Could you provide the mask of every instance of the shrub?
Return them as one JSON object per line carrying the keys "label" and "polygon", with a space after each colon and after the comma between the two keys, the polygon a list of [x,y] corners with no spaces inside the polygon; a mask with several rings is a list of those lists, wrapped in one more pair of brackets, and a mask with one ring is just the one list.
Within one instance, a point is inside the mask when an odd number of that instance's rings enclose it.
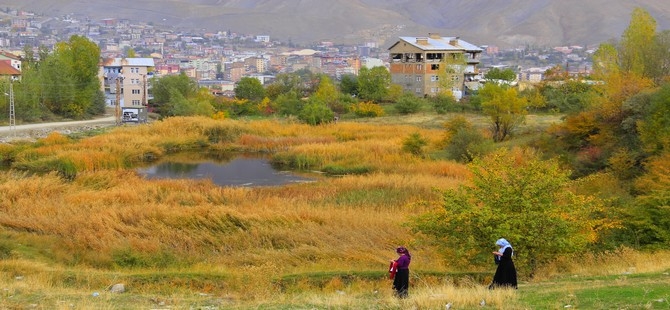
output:
{"label": "shrub", "polygon": [[398,100],[395,104],[395,108],[398,113],[403,114],[411,114],[415,113],[419,111],[422,105],[424,100],[421,98],[416,97],[416,96],[410,93],[404,93]]}
{"label": "shrub", "polygon": [[323,168],[322,171],[329,175],[361,175],[369,173],[373,170],[371,167],[366,166],[362,166],[344,167],[336,165],[328,165]]}
{"label": "shrub", "polygon": [[448,112],[454,112],[461,109],[458,107],[458,103],[451,93],[441,93],[436,96],[429,99],[434,109],[438,114],[444,114]]}
{"label": "shrub", "polygon": [[369,101],[367,102],[361,102],[351,106],[351,110],[356,116],[363,117],[374,117],[383,116],[384,112],[383,108],[379,105]]}
{"label": "shrub", "polygon": [[323,123],[327,123],[332,121],[334,117],[333,111],[324,104],[314,101],[316,102],[311,102],[306,105],[299,114],[298,117],[301,121],[306,123],[310,125],[318,125]]}
{"label": "shrub", "polygon": [[403,141],[403,145],[402,150],[406,152],[410,153],[414,155],[423,155],[423,147],[427,145],[427,140],[422,137],[419,133],[413,133]]}

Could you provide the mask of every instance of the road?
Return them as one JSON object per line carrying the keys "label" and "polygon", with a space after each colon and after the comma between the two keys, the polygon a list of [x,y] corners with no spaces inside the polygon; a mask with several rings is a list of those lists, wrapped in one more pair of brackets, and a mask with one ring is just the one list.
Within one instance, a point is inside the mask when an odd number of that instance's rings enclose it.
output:
{"label": "road", "polygon": [[54,131],[69,132],[67,133],[103,127],[115,126],[115,116],[106,116],[106,117],[89,120],[43,123],[39,123],[20,125],[15,126],[15,128],[10,128],[10,126],[0,126],[0,142],[6,142],[6,141],[18,138],[37,138],[45,136]]}

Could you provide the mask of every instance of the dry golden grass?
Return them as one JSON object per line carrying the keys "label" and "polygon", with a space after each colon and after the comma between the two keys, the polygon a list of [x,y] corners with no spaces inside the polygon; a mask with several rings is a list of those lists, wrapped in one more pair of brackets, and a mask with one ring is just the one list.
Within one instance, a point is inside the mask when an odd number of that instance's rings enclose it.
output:
{"label": "dry golden grass", "polygon": [[[405,225],[410,217],[440,205],[440,190],[454,188],[471,178],[465,165],[402,153],[402,140],[415,131],[430,142],[426,152],[434,150],[443,136],[443,131],[422,126],[371,124],[342,122],[317,127],[271,120],[255,121],[214,120],[205,118],[175,118],[147,125],[117,128],[103,135],[75,140],[54,133],[33,146],[0,146],[0,155],[15,152],[17,164],[29,166],[44,162],[71,162],[78,172],[70,179],[62,179],[58,174],[32,175],[14,170],[0,172],[0,252],[8,244],[11,259],[0,261],[0,284],[23,296],[45,292],[41,303],[60,308],[71,304],[84,309],[112,307],[118,297],[107,295],[91,300],[90,293],[113,283],[117,277],[128,280],[146,308],[159,305],[150,295],[159,292],[164,304],[179,307],[196,304],[226,307],[247,302],[264,305],[312,305],[318,308],[358,308],[362,302],[371,301],[380,308],[442,309],[448,301],[464,309],[476,305],[483,299],[493,307],[503,309],[515,305],[515,292],[489,291],[478,284],[456,286],[429,278],[414,278],[411,298],[401,302],[391,296],[389,280],[363,276],[351,282],[340,275],[366,273],[384,276],[389,259],[394,257],[393,249],[400,244],[408,245],[414,254],[413,271],[450,271],[438,248],[418,242]],[[373,168],[370,174],[318,178],[317,182],[262,188],[230,188],[217,186],[208,181],[176,180],[145,180],[127,167],[182,150],[231,150],[259,152],[318,159],[319,165],[364,166]],[[563,258],[539,273],[551,277],[569,273],[596,273],[604,263],[615,273],[657,271],[647,266],[652,263],[669,269],[667,252],[654,255],[621,250],[611,260],[606,256]],[[299,275],[289,292],[279,289],[277,279],[287,275]],[[309,281],[310,275],[328,279],[319,286]],[[0,299],[0,308],[18,307],[4,299]],[[73,279],[71,283],[58,283],[64,279]]]}
{"label": "dry golden grass", "polygon": [[597,276],[648,273],[657,273],[670,270],[670,252],[666,251],[648,252],[642,252],[623,247],[614,251],[610,251],[602,253],[584,253],[576,257],[561,257],[556,259],[552,264],[545,266],[538,271],[534,281],[542,281],[556,277],[567,276]]}

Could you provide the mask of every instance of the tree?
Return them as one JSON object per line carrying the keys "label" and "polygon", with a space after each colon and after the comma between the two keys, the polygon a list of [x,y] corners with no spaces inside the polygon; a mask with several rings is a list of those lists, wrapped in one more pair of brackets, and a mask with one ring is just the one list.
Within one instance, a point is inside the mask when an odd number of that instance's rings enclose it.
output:
{"label": "tree", "polygon": [[101,96],[98,77],[100,53],[99,47],[93,42],[82,36],[75,35],[70,37],[69,41],[56,44],[53,56],[60,59],[59,63],[63,65],[60,69],[61,76],[67,76],[72,79],[75,88],[73,101],[61,105],[61,110],[66,116],[78,118],[94,112],[104,112],[104,96]]}
{"label": "tree", "polygon": [[638,75],[648,77],[647,64],[646,58],[649,58],[650,49],[648,47],[655,46],[656,22],[647,11],[641,8],[635,8],[632,13],[630,24],[623,34],[620,46],[621,68],[626,71],[634,73]]}
{"label": "tree", "polygon": [[275,79],[271,84],[266,87],[266,93],[268,97],[272,100],[276,99],[283,94],[287,94],[292,92],[298,95],[303,94],[301,77],[297,74],[293,73],[283,73],[277,75]]}
{"label": "tree", "polygon": [[360,68],[358,79],[358,89],[361,99],[374,101],[377,102],[381,102],[387,95],[389,87],[391,83],[391,73],[384,67],[378,66],[371,69],[364,67]]}
{"label": "tree", "polygon": [[299,119],[304,122],[311,125],[317,125],[330,122],[334,120],[334,115],[333,111],[328,108],[325,103],[312,99],[306,104],[300,112],[298,116]]}
{"label": "tree", "polygon": [[154,96],[154,103],[152,107],[155,112],[164,116],[175,115],[167,111],[170,109],[164,109],[166,105],[173,101],[173,96],[178,93],[181,97],[177,100],[186,99],[195,95],[197,91],[197,83],[183,73],[176,75],[170,75],[158,78],[152,78],[152,92]]}
{"label": "tree", "polygon": [[497,68],[493,68],[487,72],[484,77],[488,80],[500,80],[510,82],[514,81],[517,77],[515,72],[511,69],[507,68],[501,70],[501,69]]}
{"label": "tree", "polygon": [[330,78],[326,75],[320,75],[320,80],[319,85],[316,91],[312,96],[315,100],[325,103],[331,110],[337,110],[338,112],[342,112],[346,111],[346,108],[342,107],[340,103],[340,93],[336,86],[332,82]]}
{"label": "tree", "polygon": [[504,87],[494,83],[486,83],[479,93],[482,98],[482,109],[485,114],[489,116],[491,124],[491,130],[494,142],[502,142],[524,121],[527,110],[528,102],[523,98],[518,96],[515,88]]}
{"label": "tree", "polygon": [[440,87],[440,93],[453,95],[453,92],[462,89],[464,73],[467,67],[467,62],[463,53],[448,53],[445,58],[440,61],[438,71],[438,79]]}
{"label": "tree", "polygon": [[644,150],[650,154],[656,155],[666,152],[670,152],[670,84],[665,84],[659,91],[653,94],[647,107],[648,111],[640,120],[636,122],[637,128]]}
{"label": "tree", "polygon": [[340,84],[340,89],[343,93],[348,94],[352,96],[358,96],[358,78],[356,75],[352,74],[346,74],[341,77]]}
{"label": "tree", "polygon": [[490,251],[486,251],[494,240],[503,236],[515,245],[517,260],[532,277],[537,268],[559,256],[585,250],[588,245],[597,241],[600,230],[616,226],[617,222],[599,215],[603,210],[603,202],[594,197],[577,195],[572,191],[577,182],[569,180],[569,173],[561,169],[556,160],[542,161],[538,155],[529,150],[516,149],[510,150],[501,149],[483,158],[475,158],[469,167],[473,177],[471,185],[463,185],[456,189],[443,191],[444,203],[434,211],[415,218],[413,227],[414,231],[422,233],[443,246],[454,264],[464,266],[473,263],[481,265],[490,263],[491,258]]}
{"label": "tree", "polygon": [[262,85],[260,81],[256,78],[252,77],[242,77],[236,85],[234,89],[235,94],[238,99],[246,99],[255,102],[260,102],[265,96],[265,90]]}
{"label": "tree", "polygon": [[647,248],[667,248],[670,241],[670,152],[666,152],[649,161],[646,168],[647,174],[638,179],[635,184],[636,188],[641,194],[637,197],[632,211],[630,222],[626,223],[629,228],[633,231],[636,239],[636,245]]}

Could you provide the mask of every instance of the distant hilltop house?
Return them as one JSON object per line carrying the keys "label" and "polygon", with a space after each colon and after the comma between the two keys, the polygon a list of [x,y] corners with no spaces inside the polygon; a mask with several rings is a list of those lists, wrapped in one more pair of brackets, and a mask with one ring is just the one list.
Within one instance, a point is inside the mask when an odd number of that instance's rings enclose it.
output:
{"label": "distant hilltop house", "polygon": [[116,106],[118,98],[120,107],[133,106],[147,106],[148,99],[149,80],[153,75],[154,63],[154,58],[110,58],[105,60],[100,64],[99,77],[101,88],[104,92],[106,97],[106,104],[109,106]]}
{"label": "distant hilltop house", "polygon": [[[458,37],[443,37],[435,33],[431,33],[426,37],[402,37],[388,49],[390,57],[390,71],[392,79],[392,83],[402,86],[405,91],[414,93],[418,96],[434,96],[449,89],[458,100],[467,89],[476,89],[478,72],[477,66],[480,62],[483,49],[475,45],[462,40]],[[456,55],[464,55],[465,64],[458,66],[457,70],[446,70],[451,66],[453,67],[455,62],[448,62],[454,59]],[[447,78],[451,81],[440,81],[441,78]]]}

